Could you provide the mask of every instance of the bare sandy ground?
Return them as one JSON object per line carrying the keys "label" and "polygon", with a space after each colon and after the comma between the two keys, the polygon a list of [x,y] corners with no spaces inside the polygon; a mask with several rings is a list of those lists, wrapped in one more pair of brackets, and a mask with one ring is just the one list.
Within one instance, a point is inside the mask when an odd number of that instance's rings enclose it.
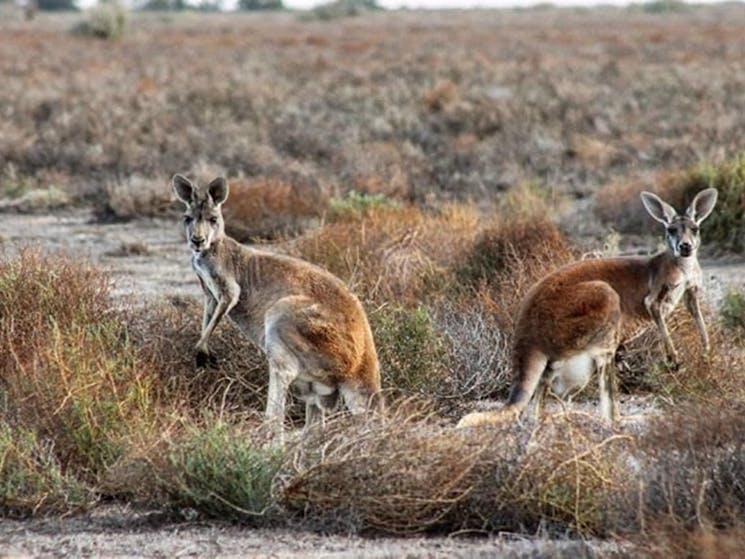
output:
{"label": "bare sandy ground", "polygon": [[[291,529],[254,529],[216,522],[174,522],[158,512],[136,511],[119,505],[105,505],[87,514],[64,518],[24,520],[0,520],[0,558],[43,557],[284,557],[335,558],[501,557],[514,558],[566,557],[570,558],[627,556],[633,553],[616,543],[532,538],[507,534],[475,537],[372,538],[338,535],[326,535]],[[104,225],[93,221],[88,211],[76,211],[53,215],[0,214],[0,248],[8,258],[21,247],[37,244],[50,251],[60,250],[87,258],[110,272],[114,296],[124,304],[142,304],[164,294],[199,296],[199,286],[190,269],[188,252],[181,237],[177,219],[154,219]],[[745,290],[745,261],[703,261],[708,297],[715,306],[729,289]],[[641,424],[652,406],[645,398],[622,401],[628,421]]]}
{"label": "bare sandy ground", "polygon": [[39,519],[28,521],[1,521],[0,526],[0,557],[10,559],[30,558],[95,557],[149,557],[158,558],[195,557],[226,558],[236,557],[267,558],[368,558],[373,559],[396,558],[482,558],[493,557],[516,558],[563,557],[567,558],[620,557],[624,552],[618,544],[570,540],[560,541],[504,534],[487,537],[449,537],[365,538],[356,536],[326,535],[290,529],[254,529],[215,522],[167,522],[156,512],[136,512],[120,506],[104,506],[90,514],[61,519]]}

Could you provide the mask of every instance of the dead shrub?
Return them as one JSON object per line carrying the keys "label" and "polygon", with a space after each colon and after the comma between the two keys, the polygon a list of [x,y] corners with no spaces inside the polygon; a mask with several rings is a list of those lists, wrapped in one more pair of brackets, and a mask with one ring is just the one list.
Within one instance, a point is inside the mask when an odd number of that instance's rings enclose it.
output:
{"label": "dead shrub", "polygon": [[224,207],[224,214],[227,233],[242,242],[260,239],[270,240],[299,234],[312,227],[317,226],[328,205],[328,197],[316,181],[298,174],[294,174],[287,177],[258,177],[235,179],[230,182],[230,195]]}
{"label": "dead shrub", "polygon": [[500,306],[496,309],[503,324],[510,325],[517,312],[520,302],[527,291],[535,282],[564,264],[571,262],[575,257],[568,241],[552,221],[544,217],[516,217],[481,231],[462,266],[456,273],[463,284],[472,288],[483,284],[487,286],[492,298]]}
{"label": "dead shrub", "polygon": [[612,527],[613,511],[608,508],[610,496],[625,487],[621,459],[629,447],[629,437],[613,433],[592,417],[578,414],[547,417],[537,429],[515,423],[474,430],[458,430],[398,414],[384,420],[363,422],[356,418],[342,418],[300,444],[289,453],[280,474],[278,491],[281,504],[313,526],[334,530],[410,533],[430,531],[486,530],[533,531],[541,525],[550,531],[603,535]]}
{"label": "dead shrub", "polygon": [[653,421],[647,433],[641,437],[639,443],[644,463],[639,508],[644,516],[644,522],[654,534],[659,532],[679,539],[679,545],[688,546],[695,543],[694,533],[704,537],[713,531],[741,531],[745,504],[745,427],[743,421],[745,406],[742,400],[721,398],[704,404],[698,403],[680,407]]}
{"label": "dead shrub", "polygon": [[433,310],[436,328],[446,343],[449,373],[442,382],[433,388],[433,392],[443,404],[447,403],[454,412],[463,413],[461,407],[464,402],[505,396],[511,382],[511,336],[499,323],[495,309],[496,305],[486,292],[474,292],[465,300],[442,299]]}
{"label": "dead shrub", "polygon": [[189,410],[243,413],[249,410],[263,410],[265,406],[268,377],[265,359],[260,349],[247,339],[230,320],[224,320],[211,337],[210,349],[217,358],[217,366],[196,369],[193,349],[199,338],[203,307],[196,300],[187,298],[172,298],[157,305],[134,311],[129,318],[130,335],[142,358],[160,374],[163,393],[170,401],[184,403]]}

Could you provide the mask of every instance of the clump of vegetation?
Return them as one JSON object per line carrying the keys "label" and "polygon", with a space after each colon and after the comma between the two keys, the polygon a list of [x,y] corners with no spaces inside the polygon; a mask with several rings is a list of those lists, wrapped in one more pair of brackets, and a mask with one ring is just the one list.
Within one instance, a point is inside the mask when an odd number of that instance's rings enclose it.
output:
{"label": "clump of vegetation", "polygon": [[382,384],[401,396],[422,396],[428,400],[440,393],[448,392],[445,386],[449,382],[448,375],[447,348],[444,340],[437,330],[432,316],[426,307],[420,306],[413,309],[401,307],[384,307],[370,314],[371,327],[374,333],[383,377]]}
{"label": "clump of vegetation", "polygon": [[399,203],[394,200],[392,200],[382,193],[372,194],[350,191],[345,197],[339,198],[332,198],[329,205],[329,220],[334,221],[357,220],[376,211],[388,209],[395,209],[400,207]]}
{"label": "clump of vegetation", "polygon": [[194,347],[199,338],[202,315],[202,303],[186,298],[171,298],[160,303],[131,313],[128,319],[129,336],[142,358],[156,371],[164,391],[172,401],[183,404],[189,409],[220,413],[258,411],[265,408],[268,377],[266,361],[262,351],[248,340],[230,320],[224,320],[215,331],[210,342],[210,349],[217,361],[216,366],[196,369],[194,358]]}
{"label": "clump of vegetation", "polygon": [[312,9],[310,13],[312,18],[322,20],[331,20],[341,18],[352,17],[362,15],[371,11],[376,11],[381,9],[375,0],[333,0],[333,1],[321,4]]}
{"label": "clump of vegetation", "polygon": [[476,287],[482,284],[486,285],[493,294],[491,298],[499,304],[499,314],[505,324],[510,324],[527,289],[548,273],[573,260],[575,256],[568,241],[552,221],[545,217],[516,217],[481,231],[462,266],[457,271],[458,278],[467,286]]}
{"label": "clump of vegetation", "polygon": [[717,204],[713,212],[707,219],[701,230],[702,240],[705,244],[713,244],[721,250],[736,252],[745,252],[745,154],[735,159],[719,164],[703,164],[691,172],[680,184],[683,200],[683,205],[687,205],[700,190],[710,187],[716,188],[719,193]]}
{"label": "clump of vegetation", "polygon": [[128,11],[126,7],[115,1],[109,2],[100,2],[86,11],[86,19],[77,29],[78,32],[103,39],[117,39],[123,36],[126,30],[128,22]]}
{"label": "clump of vegetation", "polygon": [[738,291],[729,291],[725,296],[720,311],[724,326],[741,334],[745,334],[745,295]]}
{"label": "clump of vegetation", "polygon": [[91,488],[76,479],[76,472],[69,470],[65,471],[61,466],[59,457],[55,455],[53,444],[40,441],[39,436],[34,430],[11,425],[5,420],[0,420],[0,516],[28,515],[32,511],[54,512],[63,513],[73,510],[79,510],[95,503],[95,495]]}
{"label": "clump of vegetation", "polygon": [[641,6],[644,12],[655,14],[663,14],[687,11],[691,8],[684,0],[652,0],[647,2],[642,3]]}
{"label": "clump of vegetation", "polygon": [[284,8],[283,0],[239,0],[238,5],[241,10],[253,11],[280,10]]}
{"label": "clump of vegetation", "polygon": [[[680,408],[653,422],[648,433],[640,438],[639,445],[643,453],[644,467],[641,502],[638,510],[644,517],[640,520],[654,532],[660,532],[672,546],[669,552],[682,546],[694,547],[696,542],[689,537],[695,529],[702,535],[718,531],[736,531],[742,528],[742,515],[745,510],[745,492],[741,481],[745,472],[745,440],[743,436],[743,401],[729,399],[725,401],[717,399]],[[655,546],[651,540],[647,545],[654,550]]]}
{"label": "clump of vegetation", "polygon": [[477,231],[478,217],[469,207],[447,207],[436,213],[427,212],[408,206],[392,207],[387,203],[379,207],[364,204],[355,211],[348,206],[345,211],[322,228],[299,240],[293,247],[298,255],[329,270],[345,281],[362,300],[380,303],[395,300],[404,305],[414,305],[418,302],[435,298],[446,290],[452,278],[447,270],[461,260],[466,247],[470,246]]}
{"label": "clump of vegetation", "polygon": [[171,212],[176,205],[174,202],[171,189],[164,181],[137,175],[134,175],[106,184],[103,195],[98,200],[97,214],[101,219],[128,220],[137,218],[162,216]]}
{"label": "clump of vegetation", "polygon": [[175,506],[193,508],[208,517],[234,519],[255,524],[266,522],[270,517],[269,511],[273,504],[271,492],[272,482],[282,460],[282,452],[263,446],[255,435],[255,429],[248,430],[226,424],[217,417],[208,417],[204,425],[193,426],[169,443],[164,451],[165,458],[155,465],[154,473],[158,480],[158,488],[165,493],[167,501]]}
{"label": "clump of vegetation", "polygon": [[613,525],[614,512],[610,507],[610,496],[627,488],[621,458],[627,450],[629,437],[611,433],[598,422],[585,416],[563,415],[545,420],[538,429],[513,423],[472,430],[458,430],[400,415],[381,422],[363,424],[347,419],[339,420],[323,434],[323,455],[315,451],[322,442],[311,437],[289,453],[286,463],[287,472],[282,474],[281,503],[289,509],[303,515],[310,524],[332,530],[374,531],[400,534],[433,531],[484,530],[533,531],[540,526],[555,533],[606,534]]}
{"label": "clump of vegetation", "polygon": [[296,174],[289,174],[287,178],[255,177],[230,181],[230,194],[224,208],[224,214],[227,233],[240,241],[247,241],[261,239],[273,239],[300,234],[312,227],[318,226],[328,204],[328,197],[319,184],[312,179]]}
{"label": "clump of vegetation", "polygon": [[80,478],[92,482],[122,455],[125,439],[131,429],[145,429],[153,411],[150,407],[153,390],[151,371],[139,360],[122,320],[113,310],[108,294],[108,277],[86,264],[74,262],[61,256],[45,256],[32,249],[25,249],[17,259],[0,263],[0,353],[6,357],[0,363],[4,407],[0,418],[18,428],[34,433],[39,439],[53,441],[53,453],[62,471],[77,471]]}

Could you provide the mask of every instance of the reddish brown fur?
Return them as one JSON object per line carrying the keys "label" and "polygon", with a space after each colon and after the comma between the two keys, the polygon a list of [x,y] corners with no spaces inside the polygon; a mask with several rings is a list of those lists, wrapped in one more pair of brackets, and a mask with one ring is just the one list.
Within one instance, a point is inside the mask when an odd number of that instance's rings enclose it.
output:
{"label": "reddish brown fur", "polygon": [[471,413],[459,421],[460,426],[477,425],[520,414],[540,386],[536,407],[538,414],[549,383],[557,382],[558,390],[566,394],[586,385],[593,370],[599,374],[601,412],[610,420],[616,420],[615,397],[615,376],[609,365],[618,346],[638,333],[643,323],[656,322],[669,359],[676,364],[677,355],[665,322],[666,315],[685,297],[687,307],[694,318],[705,350],[710,348],[698,297],[703,278],[696,255],[700,243],[699,224],[712,212],[717,196],[716,189],[706,189],[698,194],[683,215],[652,193],[642,193],[642,202],[651,216],[665,226],[668,249],[652,257],[632,257],[589,260],[574,263],[559,269],[541,280],[531,288],[522,302],[517,316],[513,352],[515,379],[506,407],[499,413]]}

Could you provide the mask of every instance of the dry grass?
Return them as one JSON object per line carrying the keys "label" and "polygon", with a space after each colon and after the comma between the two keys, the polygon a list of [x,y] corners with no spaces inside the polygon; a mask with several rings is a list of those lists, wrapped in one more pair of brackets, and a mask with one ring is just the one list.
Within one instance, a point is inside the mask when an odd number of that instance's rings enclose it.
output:
{"label": "dry grass", "polygon": [[4,19],[0,51],[0,74],[6,77],[0,99],[10,115],[0,123],[0,162],[15,166],[22,180],[44,189],[52,172],[73,201],[84,203],[106,200],[105,186],[136,175],[164,183],[175,172],[194,172],[202,163],[218,167],[225,175],[283,179],[284,170],[298,164],[335,196],[353,190],[382,192],[408,201],[491,199],[523,180],[547,182],[560,191],[588,196],[597,186],[624,177],[643,177],[664,167],[685,167],[699,160],[717,161],[741,152],[745,105],[741,95],[742,12],[729,5],[681,13],[672,20],[637,12],[620,15],[617,10],[443,13],[383,13],[335,21],[334,25],[299,20],[291,14],[219,14],[163,18],[150,14],[132,14],[127,34],[117,41],[103,41],[68,33],[73,16],[22,22]]}
{"label": "dry grass", "polygon": [[622,489],[623,481],[619,459],[627,447],[628,437],[611,433],[587,416],[564,416],[547,419],[538,429],[515,424],[474,431],[461,431],[406,416],[405,411],[382,422],[363,424],[354,419],[342,420],[318,435],[305,441],[289,454],[282,472],[281,504],[299,513],[313,525],[335,530],[380,531],[391,533],[410,533],[426,531],[491,530],[530,531],[542,526],[562,532],[601,534],[608,529],[604,495]]}

